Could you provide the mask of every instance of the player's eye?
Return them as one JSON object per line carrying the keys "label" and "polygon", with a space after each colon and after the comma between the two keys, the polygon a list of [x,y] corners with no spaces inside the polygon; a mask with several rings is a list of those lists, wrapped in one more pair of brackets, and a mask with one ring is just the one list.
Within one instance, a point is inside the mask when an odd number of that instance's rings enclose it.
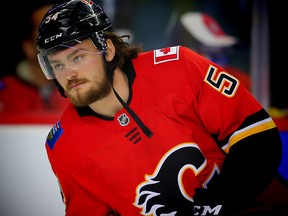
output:
{"label": "player's eye", "polygon": [[64,70],[65,66],[64,64],[56,64],[52,66],[55,71],[59,71]]}
{"label": "player's eye", "polygon": [[79,56],[75,56],[73,59],[74,64],[75,63],[79,63],[81,61],[83,61],[81,60],[85,57],[81,55],[77,55]]}

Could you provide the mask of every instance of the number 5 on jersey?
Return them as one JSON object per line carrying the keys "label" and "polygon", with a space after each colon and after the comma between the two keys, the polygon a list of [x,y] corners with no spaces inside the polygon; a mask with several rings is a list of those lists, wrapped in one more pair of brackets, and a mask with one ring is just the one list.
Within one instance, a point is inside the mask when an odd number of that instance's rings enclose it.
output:
{"label": "number 5 on jersey", "polygon": [[205,79],[203,80],[213,88],[222,94],[227,97],[233,97],[235,94],[239,85],[239,81],[236,78],[229,74],[225,72],[216,73],[218,69],[215,67],[211,65],[209,66]]}

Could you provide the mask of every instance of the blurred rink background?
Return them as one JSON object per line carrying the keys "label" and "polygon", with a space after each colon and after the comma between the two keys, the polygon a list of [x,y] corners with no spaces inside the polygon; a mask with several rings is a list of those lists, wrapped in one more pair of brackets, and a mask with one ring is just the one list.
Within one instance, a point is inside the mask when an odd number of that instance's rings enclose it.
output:
{"label": "blurred rink background", "polygon": [[[252,93],[271,114],[281,132],[283,143],[283,157],[279,172],[280,178],[287,187],[288,177],[288,85],[287,51],[288,7],[287,1],[281,0],[182,0],[94,0],[102,6],[114,24],[115,30],[122,34],[131,34],[129,43],[141,43],[145,51],[148,50],[181,44],[189,47],[198,51],[206,51],[193,33],[192,26],[186,26],[181,20],[184,14],[191,12],[198,12],[209,15],[217,20],[223,31],[223,36],[230,36],[236,39],[237,43],[232,44],[225,55],[226,59],[231,67],[239,69],[239,79],[246,83]],[[45,140],[48,132],[58,118],[50,113],[34,112],[32,117],[15,116],[8,120],[1,111],[1,100],[0,103],[0,216],[63,216],[65,211],[57,181],[51,169],[45,150]],[[22,59],[24,55],[21,49],[21,32],[28,31],[23,22],[30,13],[29,8],[36,2],[31,0],[0,0],[0,78],[10,74],[14,74],[16,64]],[[6,120],[1,122],[1,118]]]}

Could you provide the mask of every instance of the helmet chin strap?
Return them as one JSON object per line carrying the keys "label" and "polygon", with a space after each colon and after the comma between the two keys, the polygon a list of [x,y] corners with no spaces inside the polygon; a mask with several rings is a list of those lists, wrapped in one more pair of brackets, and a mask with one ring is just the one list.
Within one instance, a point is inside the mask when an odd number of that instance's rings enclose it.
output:
{"label": "helmet chin strap", "polygon": [[54,82],[58,89],[58,90],[62,97],[67,98],[67,97],[63,88],[57,80],[58,79],[53,79]]}
{"label": "helmet chin strap", "polygon": [[123,101],[123,100],[114,88],[113,85],[113,80],[114,72],[115,68],[112,68],[106,60],[104,55],[104,60],[106,67],[107,72],[108,74],[109,80],[111,84],[112,89],[116,97],[121,104],[126,110],[129,114],[134,120],[143,132],[148,138],[151,138],[153,136],[153,132],[145,125],[137,115],[128,105],[128,104]]}

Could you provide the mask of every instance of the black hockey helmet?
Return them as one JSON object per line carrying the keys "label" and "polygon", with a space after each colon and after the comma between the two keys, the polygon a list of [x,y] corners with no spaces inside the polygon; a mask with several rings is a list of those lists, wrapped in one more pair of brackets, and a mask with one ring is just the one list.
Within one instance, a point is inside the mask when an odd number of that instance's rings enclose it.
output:
{"label": "black hockey helmet", "polygon": [[110,20],[99,5],[95,4],[92,0],[72,0],[62,4],[56,5],[47,12],[42,21],[40,25],[38,30],[37,47],[40,52],[42,52],[53,47],[57,45],[64,44],[71,41],[84,37],[99,31],[112,31],[112,25]]}
{"label": "black hockey helmet", "polygon": [[99,50],[105,53],[106,47],[106,39],[104,35],[104,31],[112,31],[112,25],[110,20],[101,7],[91,0],[70,0],[68,2],[56,5],[49,10],[43,18],[38,30],[37,47],[39,52],[38,57],[39,63],[47,79],[56,79],[48,61],[47,55],[62,49],[75,45],[77,42],[89,37]]}

